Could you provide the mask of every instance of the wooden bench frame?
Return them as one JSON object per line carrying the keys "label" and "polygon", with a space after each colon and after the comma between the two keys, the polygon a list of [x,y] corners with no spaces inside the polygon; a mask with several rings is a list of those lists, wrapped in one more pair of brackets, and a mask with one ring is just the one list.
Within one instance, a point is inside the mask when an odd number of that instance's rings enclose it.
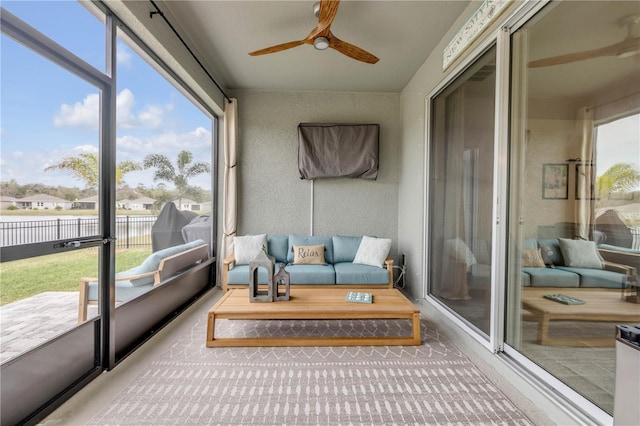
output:
{"label": "wooden bench frame", "polygon": [[[352,288],[356,287],[365,289],[386,288],[392,289],[394,284],[393,279],[393,259],[386,258],[384,266],[388,271],[389,280],[388,284],[329,284],[331,283],[323,284],[303,284],[291,283],[291,285],[298,287],[317,287],[325,286],[333,288]],[[233,288],[247,288],[249,284],[228,284],[228,273],[235,265],[235,257],[233,252],[223,260],[222,269],[222,289],[224,293]],[[277,264],[283,262],[275,262]]]}
{"label": "wooden bench frame", "polygon": [[[117,277],[114,281],[127,281],[147,277],[153,277],[153,283],[148,286],[155,286],[160,284],[167,279],[183,271],[197,262],[209,260],[209,244],[203,244],[161,259],[157,270],[130,276]],[[97,301],[88,301],[88,286],[90,282],[97,282],[99,278],[89,277],[82,277],[80,280],[80,285],[78,315],[78,323],[86,322],[87,314],[87,309],[89,304],[97,304]]]}

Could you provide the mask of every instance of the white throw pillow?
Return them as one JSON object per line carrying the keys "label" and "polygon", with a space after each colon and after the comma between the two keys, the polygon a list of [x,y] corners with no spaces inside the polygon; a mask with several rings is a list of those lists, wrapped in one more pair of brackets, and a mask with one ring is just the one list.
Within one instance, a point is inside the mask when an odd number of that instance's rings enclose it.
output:
{"label": "white throw pillow", "polygon": [[391,239],[378,238],[363,236],[363,237],[353,261],[354,264],[361,264],[373,266],[382,267],[389,253],[391,246]]}
{"label": "white throw pillow", "polygon": [[464,241],[459,238],[450,239],[445,242],[445,251],[449,257],[466,264],[467,267],[471,267],[477,263],[477,259],[475,257],[473,253],[469,248]]}
{"label": "white throw pillow", "polygon": [[260,235],[252,235],[233,237],[234,245],[234,252],[235,262],[237,265],[248,264],[255,259],[258,254],[264,249],[267,250],[267,238],[265,233]]}
{"label": "white throw pillow", "polygon": [[576,240],[560,238],[558,239],[561,252],[565,262],[565,266],[572,267],[576,267],[596,269],[603,269],[603,261],[599,254],[595,241]]}

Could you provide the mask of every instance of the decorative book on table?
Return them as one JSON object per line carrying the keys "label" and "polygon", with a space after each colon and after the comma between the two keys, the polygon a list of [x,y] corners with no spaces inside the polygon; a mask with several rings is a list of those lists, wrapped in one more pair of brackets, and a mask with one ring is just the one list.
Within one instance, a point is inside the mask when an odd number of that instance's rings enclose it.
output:
{"label": "decorative book on table", "polygon": [[373,299],[373,295],[371,293],[365,292],[354,291],[350,291],[347,293],[346,300],[347,302],[362,303],[372,303]]}

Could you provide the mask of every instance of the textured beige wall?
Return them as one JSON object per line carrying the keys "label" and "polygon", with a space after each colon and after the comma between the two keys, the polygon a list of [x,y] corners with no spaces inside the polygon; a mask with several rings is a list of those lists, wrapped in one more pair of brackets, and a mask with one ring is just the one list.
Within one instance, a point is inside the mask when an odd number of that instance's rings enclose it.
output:
{"label": "textured beige wall", "polygon": [[[238,99],[239,124],[238,171],[238,234],[272,233],[310,235],[313,212],[313,235],[374,235],[393,239],[392,256],[396,257],[398,219],[398,147],[400,136],[400,117],[399,94],[385,93],[302,92],[234,91],[232,95]],[[377,180],[345,178],[330,178],[316,179],[313,184],[313,209],[312,213],[312,181],[300,180],[297,165],[297,125],[305,122],[328,123],[376,123],[380,125],[380,162]]]}

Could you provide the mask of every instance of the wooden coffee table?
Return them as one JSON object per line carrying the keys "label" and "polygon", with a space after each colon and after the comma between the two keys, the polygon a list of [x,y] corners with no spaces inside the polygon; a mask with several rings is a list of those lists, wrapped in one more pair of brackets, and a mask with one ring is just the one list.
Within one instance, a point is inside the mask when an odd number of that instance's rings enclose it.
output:
{"label": "wooden coffee table", "polygon": [[[420,345],[420,313],[418,308],[397,289],[370,289],[362,290],[373,293],[373,304],[350,303],[345,300],[348,291],[359,289],[337,288],[323,288],[291,288],[289,301],[254,303],[249,302],[248,289],[231,289],[208,311],[206,347],[235,346],[352,346],[393,345]],[[353,337],[296,337],[276,338],[272,337],[224,338],[215,337],[216,319],[268,320],[286,320],[290,319],[313,320],[354,319],[409,319],[413,322],[411,336]]]}
{"label": "wooden coffee table", "polygon": [[[548,334],[550,322],[564,320],[602,322],[633,323],[640,321],[640,305],[622,300],[620,289],[614,289],[566,288],[552,287],[539,288],[526,287],[522,288],[522,307],[531,313],[538,324],[538,330],[537,343],[542,345],[557,346],[575,346],[594,347],[615,346],[615,331],[612,326],[611,338],[584,338],[567,336],[566,338],[550,338]],[[581,305],[567,305],[543,298],[544,294],[561,294],[574,297],[586,302]]]}

